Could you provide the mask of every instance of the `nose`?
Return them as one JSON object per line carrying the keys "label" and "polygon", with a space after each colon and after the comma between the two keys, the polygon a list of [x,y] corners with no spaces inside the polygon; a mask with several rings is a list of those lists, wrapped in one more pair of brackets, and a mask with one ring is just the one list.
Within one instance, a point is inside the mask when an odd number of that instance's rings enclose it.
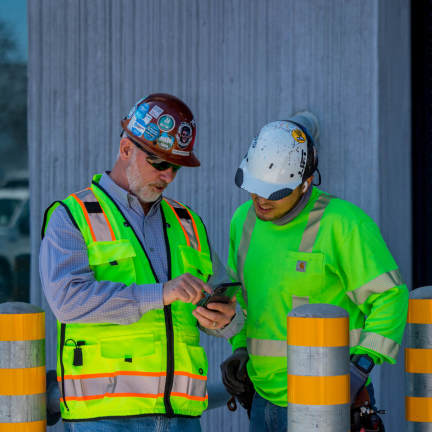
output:
{"label": "nose", "polygon": [[174,179],[177,173],[171,167],[166,170],[162,171],[161,170],[160,176],[161,180],[165,181],[167,183],[171,183]]}

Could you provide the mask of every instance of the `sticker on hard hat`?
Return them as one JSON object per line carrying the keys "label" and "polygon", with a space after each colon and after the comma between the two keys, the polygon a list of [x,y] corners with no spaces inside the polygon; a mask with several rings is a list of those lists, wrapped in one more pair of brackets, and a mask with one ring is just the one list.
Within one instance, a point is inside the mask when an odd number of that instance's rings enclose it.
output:
{"label": "sticker on hard hat", "polygon": [[162,114],[163,110],[163,109],[156,105],[150,110],[149,114],[153,116],[156,119]]}
{"label": "sticker on hard hat", "polygon": [[299,129],[293,129],[291,133],[294,139],[299,143],[303,143],[306,141],[306,137],[304,133],[304,132]]}
{"label": "sticker on hard hat", "polygon": [[189,123],[183,122],[182,122],[178,130],[178,134],[176,136],[178,144],[181,148],[186,148],[190,143],[192,139],[193,135],[192,131],[192,127]]}
{"label": "sticker on hard hat", "polygon": [[148,125],[144,132],[144,138],[145,138],[150,141],[154,141],[157,137],[158,139],[159,133],[160,133],[158,127],[154,124],[152,123]]}
{"label": "sticker on hard hat", "polygon": [[142,104],[138,107],[138,111],[142,113],[143,115],[147,113],[149,111],[149,107],[150,108],[148,103],[144,103]]}
{"label": "sticker on hard hat", "polygon": [[135,135],[138,136],[142,136],[145,131],[145,126],[139,123],[135,117],[136,116],[133,116],[128,125],[128,129]]}
{"label": "sticker on hard hat", "polygon": [[[137,110],[137,106],[146,98],[141,98],[130,110],[127,116],[127,119],[130,119],[136,111]],[[147,105],[146,103],[145,105]]]}
{"label": "sticker on hard hat", "polygon": [[151,122],[153,118],[148,114],[146,114],[143,119],[143,120],[140,121],[140,123],[145,125],[146,126]]}
{"label": "sticker on hard hat", "polygon": [[157,140],[157,146],[164,150],[168,150],[173,147],[174,141],[174,137],[165,132],[164,131],[158,139]]}
{"label": "sticker on hard hat", "polygon": [[173,117],[171,115],[165,114],[160,117],[158,121],[158,125],[161,131],[167,132],[171,131],[174,127],[175,125],[175,121]]}
{"label": "sticker on hard hat", "polygon": [[185,151],[181,150],[173,149],[171,153],[174,154],[184,156],[189,156],[190,154],[190,152],[189,151]]}

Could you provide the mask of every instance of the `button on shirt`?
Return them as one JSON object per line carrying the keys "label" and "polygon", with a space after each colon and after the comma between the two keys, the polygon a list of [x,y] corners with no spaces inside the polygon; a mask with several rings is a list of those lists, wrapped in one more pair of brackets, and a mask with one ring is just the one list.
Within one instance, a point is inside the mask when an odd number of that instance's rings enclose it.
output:
{"label": "button on shirt", "polygon": [[[96,281],[88,261],[87,247],[81,233],[74,225],[67,212],[62,206],[58,206],[52,214],[41,244],[39,267],[43,289],[48,302],[58,320],[65,323],[79,322],[84,323],[105,323],[130,324],[139,320],[143,314],[150,310],[163,308],[163,283],[168,280],[168,265],[160,203],[161,197],[153,204],[146,215],[137,198],[119,186],[109,177],[108,173],[104,173],[101,178],[99,184],[111,197],[121,209],[143,246],[151,262],[159,282],[155,284],[136,284],[126,285],[121,283],[108,281]],[[220,331],[203,329],[208,333],[231,338],[243,325],[243,317],[238,312],[230,325]],[[208,282],[213,285],[227,280],[226,273],[216,254],[212,251],[212,257],[214,274]]]}

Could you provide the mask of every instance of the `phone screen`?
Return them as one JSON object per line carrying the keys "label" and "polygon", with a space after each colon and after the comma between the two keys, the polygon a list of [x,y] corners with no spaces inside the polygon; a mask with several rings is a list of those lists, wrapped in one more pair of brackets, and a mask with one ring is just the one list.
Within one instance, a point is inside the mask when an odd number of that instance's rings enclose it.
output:
{"label": "phone screen", "polygon": [[242,284],[238,282],[231,282],[229,283],[224,283],[217,285],[214,289],[212,294],[205,293],[205,296],[196,304],[199,306],[206,307],[208,303],[215,302],[225,303],[229,303],[231,299],[237,290]]}

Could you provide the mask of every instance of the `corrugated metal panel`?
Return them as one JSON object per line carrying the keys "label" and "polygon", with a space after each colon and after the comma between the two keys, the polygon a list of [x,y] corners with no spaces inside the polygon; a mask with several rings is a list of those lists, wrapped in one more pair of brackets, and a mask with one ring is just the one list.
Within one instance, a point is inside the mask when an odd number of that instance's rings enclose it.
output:
{"label": "corrugated metal panel", "polygon": [[[399,9],[389,0],[378,5],[374,0],[336,1],[314,0],[235,0],[146,0],[31,0],[29,4],[29,136],[32,203],[32,300],[50,310],[41,292],[37,268],[37,254],[43,210],[50,202],[86,185],[93,173],[110,168],[117,152],[120,119],[137,99],[151,92],[161,91],[175,93],[190,105],[198,120],[197,152],[203,167],[182,170],[167,193],[190,204],[206,220],[215,250],[226,260],[229,223],[233,210],[248,197],[233,185],[234,173],[252,138],[266,121],[286,117],[297,110],[308,108],[319,116],[322,127],[320,161],[324,189],[354,202],[364,209],[382,226],[407,279],[411,276],[410,256],[402,253],[411,238],[409,212],[404,210],[398,224],[386,217],[386,209],[399,197],[401,186],[408,203],[410,194],[409,160],[404,157],[397,159],[381,151],[381,139],[392,130],[392,148],[406,148],[409,126],[407,105],[388,104],[396,89],[391,88],[386,96],[378,91],[387,74],[399,68],[398,85],[409,95],[409,67],[407,57],[392,56],[393,62],[378,62],[378,58],[385,58],[387,47],[400,47],[392,37],[409,27],[405,15],[409,9],[408,0],[398,0]],[[246,415],[230,414],[223,408],[204,415],[202,423],[205,431],[247,431]],[[229,346],[222,341],[204,338],[211,366],[210,381],[219,380],[218,364],[229,352]],[[47,364],[53,368],[55,361],[55,329],[53,316],[47,312]],[[402,10],[398,30],[388,25],[386,36],[381,38],[379,18],[388,10]],[[404,121],[396,124],[389,119],[379,122],[388,108]],[[397,186],[383,173],[395,169],[400,179]],[[401,388],[403,380],[400,375],[396,381]],[[400,201],[395,213],[402,210]],[[394,411],[391,417],[399,421]]]}

